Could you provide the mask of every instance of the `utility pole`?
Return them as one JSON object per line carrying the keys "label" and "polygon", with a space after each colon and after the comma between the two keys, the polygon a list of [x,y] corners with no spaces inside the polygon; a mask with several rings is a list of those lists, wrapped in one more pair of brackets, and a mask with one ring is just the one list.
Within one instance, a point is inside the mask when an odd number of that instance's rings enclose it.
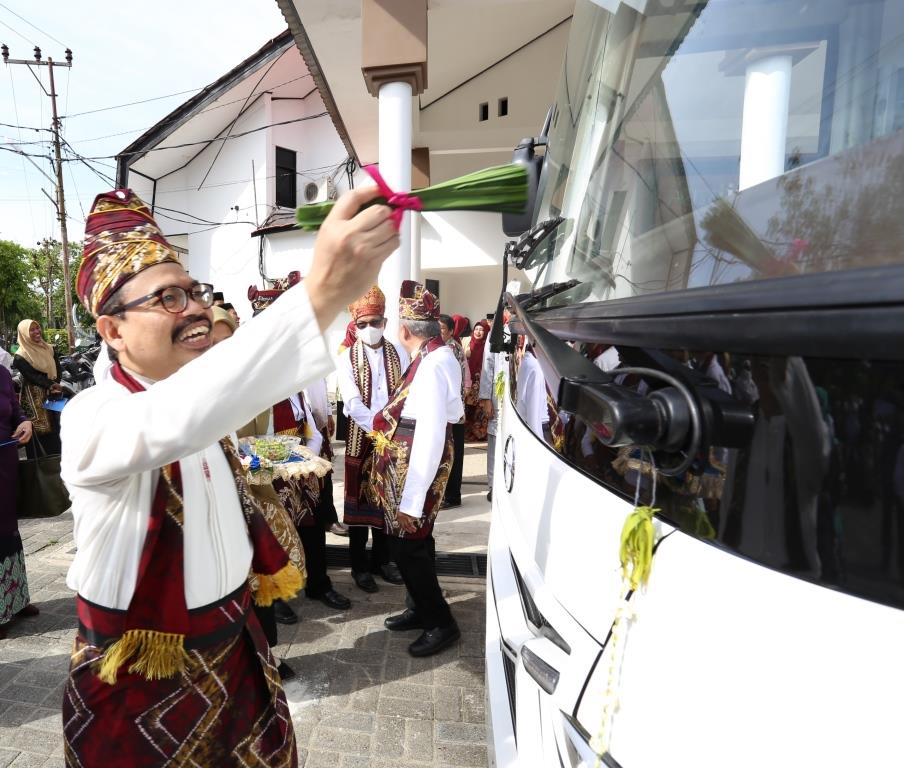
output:
{"label": "utility pole", "polygon": [[[61,122],[58,116],[54,75],[54,67],[71,67],[73,57],[71,49],[67,48],[65,52],[66,63],[55,62],[49,57],[43,62],[41,50],[37,45],[34,49],[34,61],[27,60],[9,59],[9,49],[4,43],[0,48],[0,53],[5,64],[25,64],[51,100],[52,110],[52,124],[51,131],[53,136],[56,179],[56,205],[61,235],[66,324],[68,347],[71,352],[74,344],[74,336],[72,324],[72,303],[69,261],[69,250],[61,152]],[[34,66],[47,66],[49,71],[50,93],[45,90],[41,81],[30,69]]]}

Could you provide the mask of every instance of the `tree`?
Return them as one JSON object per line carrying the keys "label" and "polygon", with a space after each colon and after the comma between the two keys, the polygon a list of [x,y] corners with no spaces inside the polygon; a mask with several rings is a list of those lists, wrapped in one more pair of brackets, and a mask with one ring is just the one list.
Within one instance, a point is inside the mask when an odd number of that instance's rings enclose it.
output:
{"label": "tree", "polygon": [[0,240],[0,336],[5,336],[8,343],[15,339],[15,330],[20,320],[28,318],[41,318],[43,314],[40,300],[32,288],[34,277],[30,251],[12,241]]}
{"label": "tree", "polygon": [[44,327],[61,327],[55,321],[60,314],[60,305],[54,301],[54,295],[58,286],[62,284],[62,265],[61,242],[51,238],[46,238],[38,243],[39,248],[28,250],[33,276],[43,303]]}

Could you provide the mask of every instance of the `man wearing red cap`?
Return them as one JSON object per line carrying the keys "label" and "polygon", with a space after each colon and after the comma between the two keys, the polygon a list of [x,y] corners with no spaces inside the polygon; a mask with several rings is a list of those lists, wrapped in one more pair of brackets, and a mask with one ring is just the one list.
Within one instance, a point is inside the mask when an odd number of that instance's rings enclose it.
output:
{"label": "man wearing red cap", "polygon": [[[302,578],[268,526],[227,435],[261,411],[329,371],[332,359],[321,335],[343,306],[372,282],[384,258],[399,244],[386,206],[361,207],[377,195],[374,189],[357,189],[340,198],[320,231],[308,280],[285,293],[275,307],[211,350],[212,287],[191,279],[158,228],[147,206],[128,189],[98,196],[86,223],[84,257],[77,279],[78,296],[93,316],[114,361],[109,378],[71,400],[62,417],[62,475],[71,495],[77,551],[66,581],[76,591],[79,626],[63,703],[65,760],[71,766],[296,766],[297,758],[291,719],[273,661],[250,603],[265,605],[299,590]],[[248,588],[249,574],[254,574],[255,595]]]}
{"label": "man wearing red cap", "polygon": [[[370,593],[378,591],[374,573],[393,585],[403,583],[397,568],[391,563],[382,510],[370,504],[362,492],[367,479],[364,473],[373,445],[366,435],[373,429],[374,418],[384,408],[408,365],[408,354],[384,338],[385,318],[385,295],[375,284],[366,294],[349,306],[357,338],[347,351],[342,352],[338,365],[338,379],[345,412],[349,419],[349,428],[346,442],[344,522],[349,526],[349,545],[353,578],[360,589]],[[371,531],[372,545],[369,557],[366,551],[369,530]]]}
{"label": "man wearing red cap", "polygon": [[386,407],[375,417],[371,437],[374,442],[373,464],[367,488],[373,502],[383,509],[390,543],[390,552],[399,567],[413,607],[385,620],[385,627],[394,631],[421,629],[423,633],[408,647],[412,656],[426,656],[436,653],[456,641],[461,635],[439,585],[435,568],[435,545],[432,532],[450,474],[453,454],[452,427],[463,415],[460,364],[440,335],[438,298],[414,281],[404,281],[399,295],[400,341],[413,359]]}

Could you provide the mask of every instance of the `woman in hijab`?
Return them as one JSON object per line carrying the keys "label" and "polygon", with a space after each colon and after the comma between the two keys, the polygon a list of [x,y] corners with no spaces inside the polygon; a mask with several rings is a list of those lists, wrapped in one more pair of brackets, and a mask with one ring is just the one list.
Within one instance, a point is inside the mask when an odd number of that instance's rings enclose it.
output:
{"label": "woman in hijab", "polygon": [[465,401],[466,430],[465,437],[466,442],[481,442],[486,440],[488,419],[487,415],[479,403],[479,391],[484,349],[489,333],[489,323],[485,320],[481,320],[473,327],[469,345],[466,352],[471,381],[471,387],[466,394]]}
{"label": "woman in hijab", "polygon": [[[50,396],[58,396],[62,393],[59,384],[61,377],[60,368],[53,347],[43,339],[41,325],[36,321],[27,318],[18,324],[18,349],[13,360],[13,368],[19,372],[23,379],[21,403],[27,417],[32,421],[36,438],[41,444],[43,451],[50,455],[59,454],[61,450],[59,431],[59,416],[57,412],[45,410],[42,403]],[[29,455],[36,455],[33,441],[29,449]]]}
{"label": "woman in hijab", "polygon": [[452,335],[460,342],[471,333],[471,326],[469,318],[457,314],[452,316],[453,326]]}
{"label": "woman in hijab", "polygon": [[31,606],[26,576],[24,552],[17,525],[18,446],[29,442],[32,434],[32,425],[21,410],[15,394],[11,375],[5,367],[0,366],[0,639],[5,638],[7,625],[18,616],[32,616],[38,613],[37,607]]}

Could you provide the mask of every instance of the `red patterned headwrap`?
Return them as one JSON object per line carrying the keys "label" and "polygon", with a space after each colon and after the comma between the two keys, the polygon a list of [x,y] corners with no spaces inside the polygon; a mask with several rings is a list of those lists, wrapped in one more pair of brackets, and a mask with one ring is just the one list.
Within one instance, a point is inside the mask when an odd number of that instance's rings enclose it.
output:
{"label": "red patterned headwrap", "polygon": [[406,280],[402,282],[399,303],[399,313],[400,319],[417,321],[430,320],[438,320],[440,315],[440,306],[439,299],[422,285],[414,281]]}
{"label": "red patterned headwrap", "polygon": [[353,321],[357,321],[360,317],[373,315],[382,316],[385,314],[385,307],[386,301],[384,293],[377,285],[373,285],[365,295],[350,305],[348,309],[352,317]]}
{"label": "red patterned headwrap", "polygon": [[181,263],[177,251],[167,242],[146,204],[129,189],[121,189],[98,195],[86,220],[83,258],[76,280],[76,291],[82,303],[93,316],[97,317],[109,298],[130,279],[149,267],[166,262]]}
{"label": "red patterned headwrap", "polygon": [[258,289],[255,285],[249,286],[247,295],[255,315],[272,304],[279,296],[291,287],[301,282],[302,279],[299,271],[291,271],[286,278],[271,279],[265,280],[269,287],[262,289]]}

